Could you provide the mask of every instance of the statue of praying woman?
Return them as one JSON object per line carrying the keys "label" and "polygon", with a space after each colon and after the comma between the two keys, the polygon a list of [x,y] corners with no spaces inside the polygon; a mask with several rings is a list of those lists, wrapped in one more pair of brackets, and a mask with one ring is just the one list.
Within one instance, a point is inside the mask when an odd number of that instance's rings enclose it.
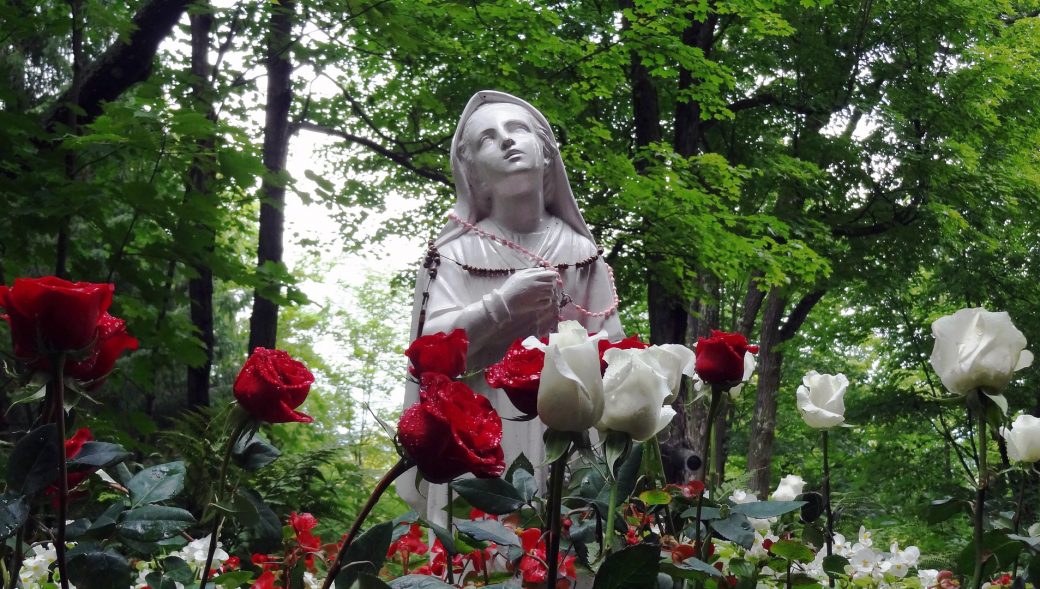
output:
{"label": "statue of praying woman", "polygon": [[[470,341],[465,384],[487,397],[503,418],[519,414],[502,390],[492,389],[484,381],[483,368],[500,361],[511,342],[531,336],[545,337],[563,320],[578,320],[590,334],[605,331],[612,342],[624,337],[617,313],[618,301],[612,275],[577,206],[554,136],[545,117],[527,102],[499,91],[480,91],[470,99],[461,116],[451,147],[451,165],[457,196],[453,211],[432,248],[441,261],[433,277],[423,269],[418,275],[411,333],[415,336],[464,329]],[[544,463],[543,424],[537,419],[522,422],[503,420],[503,447],[507,466],[522,453],[536,466]],[[446,521],[447,485],[414,484],[414,478],[406,475],[397,481],[398,492],[412,508],[438,524]],[[418,401],[418,386],[411,381],[406,392],[405,408]],[[536,479],[544,488],[545,468],[536,468]]]}

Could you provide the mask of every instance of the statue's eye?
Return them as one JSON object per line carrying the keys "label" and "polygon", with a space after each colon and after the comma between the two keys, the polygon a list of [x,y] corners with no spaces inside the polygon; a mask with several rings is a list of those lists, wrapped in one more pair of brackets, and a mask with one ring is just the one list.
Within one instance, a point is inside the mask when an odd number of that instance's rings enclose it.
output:
{"label": "statue's eye", "polygon": [[478,144],[482,146],[486,144],[491,141],[491,139],[490,135],[484,134],[479,137]]}

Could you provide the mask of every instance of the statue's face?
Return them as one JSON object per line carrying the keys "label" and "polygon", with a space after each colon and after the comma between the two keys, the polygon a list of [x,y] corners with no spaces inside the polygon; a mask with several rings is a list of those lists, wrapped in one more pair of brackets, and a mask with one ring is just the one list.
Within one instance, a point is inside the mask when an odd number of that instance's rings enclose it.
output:
{"label": "statue's face", "polygon": [[506,103],[494,103],[482,107],[475,111],[466,124],[463,135],[471,166],[484,181],[494,181],[518,172],[544,169],[547,164],[534,120],[523,107]]}

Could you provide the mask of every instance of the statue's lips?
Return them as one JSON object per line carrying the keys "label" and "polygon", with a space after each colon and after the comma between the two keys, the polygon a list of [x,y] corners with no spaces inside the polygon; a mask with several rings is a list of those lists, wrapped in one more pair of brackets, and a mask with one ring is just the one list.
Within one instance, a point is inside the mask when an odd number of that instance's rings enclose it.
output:
{"label": "statue's lips", "polygon": [[504,154],[503,159],[510,159],[516,156],[522,156],[527,154],[521,150],[513,148],[509,150]]}

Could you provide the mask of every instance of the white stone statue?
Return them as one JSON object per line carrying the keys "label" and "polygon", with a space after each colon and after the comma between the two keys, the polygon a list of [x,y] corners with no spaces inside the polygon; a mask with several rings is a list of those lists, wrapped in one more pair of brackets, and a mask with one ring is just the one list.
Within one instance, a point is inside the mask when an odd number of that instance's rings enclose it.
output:
{"label": "white stone statue", "polygon": [[[583,219],[573,195],[554,136],[544,116],[527,102],[503,92],[483,91],[474,95],[465,107],[451,145],[451,165],[458,198],[453,211],[434,244],[441,261],[434,279],[421,269],[417,282],[411,334],[415,336],[425,300],[423,335],[465,328],[470,340],[467,371],[478,371],[465,381],[474,391],[486,395],[503,418],[519,415],[503,392],[487,386],[481,369],[500,360],[512,341],[529,336],[547,336],[561,320],[578,320],[591,333],[606,331],[611,342],[623,338],[612,274]],[[544,463],[543,424],[538,420],[519,422],[503,420],[503,445],[507,466],[522,452],[536,467]],[[436,523],[445,523],[446,485],[414,484],[414,477],[406,475],[397,481],[398,492],[411,507]],[[410,383],[406,392],[405,408],[419,400],[416,383]],[[543,488],[546,468],[534,474]]]}

